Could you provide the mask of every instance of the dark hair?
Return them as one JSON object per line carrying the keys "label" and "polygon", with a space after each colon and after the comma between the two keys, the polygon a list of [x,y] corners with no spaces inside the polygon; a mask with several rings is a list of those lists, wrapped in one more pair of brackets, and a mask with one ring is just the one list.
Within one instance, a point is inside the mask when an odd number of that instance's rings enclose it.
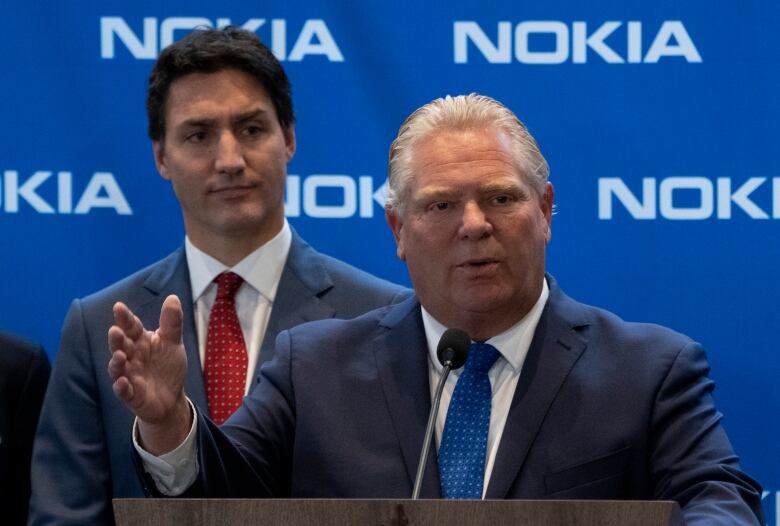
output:
{"label": "dark hair", "polygon": [[165,114],[167,98],[172,82],[184,76],[195,73],[211,73],[231,68],[235,68],[252,76],[266,89],[275,108],[279,122],[283,129],[289,128],[294,122],[290,82],[282,66],[270,50],[259,39],[255,33],[233,26],[228,26],[222,29],[197,29],[179,41],[167,47],[161,52],[149,78],[146,106],[149,121],[148,132],[152,140],[161,141],[165,134]]}

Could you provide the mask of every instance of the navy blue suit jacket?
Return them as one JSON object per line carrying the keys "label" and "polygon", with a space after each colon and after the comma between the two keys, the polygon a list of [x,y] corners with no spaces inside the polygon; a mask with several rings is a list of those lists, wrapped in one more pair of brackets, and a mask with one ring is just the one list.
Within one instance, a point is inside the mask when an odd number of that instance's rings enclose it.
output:
{"label": "navy blue suit jacket", "polygon": [[[535,333],[509,413],[486,494],[487,498],[634,499],[667,499],[679,501],[689,524],[759,524],[761,488],[739,470],[738,461],[720,424],[721,416],[713,406],[707,360],[700,346],[687,337],[660,326],[624,322],[612,314],[569,299],[550,277],[551,293]],[[218,497],[410,497],[430,405],[428,357],[419,304],[412,298],[400,304],[376,310],[351,321],[316,321],[279,334],[274,360],[264,365],[258,386],[222,429],[199,417],[199,479],[190,493]],[[435,451],[429,458],[421,495],[424,499],[441,497]]]}
{"label": "navy blue suit jacket", "polygon": [[[180,248],[165,259],[95,294],[72,303],[63,328],[61,344],[44,404],[35,445],[32,474],[33,488],[30,510],[31,524],[113,524],[111,499],[117,497],[140,497],[144,494],[128,450],[132,448],[131,433],[133,417],[113,393],[107,366],[110,356],[107,344],[107,331],[113,323],[112,305],[120,299],[140,318],[146,328],[157,328],[162,301],[170,294],[179,295],[184,311],[184,340],[189,362],[185,387],[188,396],[205,412],[207,407],[194,320],[190,279],[184,249]],[[344,263],[317,252],[295,233],[261,348],[260,361],[268,360],[274,353],[274,341],[279,332],[306,321],[338,317],[349,318],[402,299],[410,293],[407,289],[379,279]]]}

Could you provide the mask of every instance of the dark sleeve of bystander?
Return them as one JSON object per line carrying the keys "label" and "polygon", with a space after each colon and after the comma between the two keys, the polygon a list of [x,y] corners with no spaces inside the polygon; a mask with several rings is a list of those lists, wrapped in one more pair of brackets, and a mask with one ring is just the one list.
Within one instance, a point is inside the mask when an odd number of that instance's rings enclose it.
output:
{"label": "dark sleeve of bystander", "polygon": [[30,486],[30,464],[36,427],[50,372],[50,364],[42,347],[0,330],[0,508],[2,515],[1,523],[9,526],[26,525]]}

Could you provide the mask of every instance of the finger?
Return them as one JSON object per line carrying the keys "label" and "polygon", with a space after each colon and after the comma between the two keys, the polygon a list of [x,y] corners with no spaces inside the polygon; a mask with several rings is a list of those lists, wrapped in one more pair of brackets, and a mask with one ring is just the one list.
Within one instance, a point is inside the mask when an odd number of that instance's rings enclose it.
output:
{"label": "finger", "polygon": [[126,305],[121,302],[114,303],[113,312],[117,326],[123,330],[126,336],[133,340],[137,340],[143,333],[143,326],[140,321]]}
{"label": "finger", "polygon": [[112,354],[121,351],[125,354],[127,359],[129,360],[133,359],[135,352],[135,342],[126,336],[123,330],[115,325],[110,328],[108,333],[109,345],[109,349]]}
{"label": "finger", "polygon": [[159,335],[165,341],[170,343],[177,344],[182,341],[182,326],[183,316],[181,304],[179,298],[175,295],[169,295],[164,302],[161,311],[159,329]]}
{"label": "finger", "polygon": [[134,393],[132,385],[126,377],[120,377],[113,383],[112,388],[116,396],[127,403],[131,403]]}
{"label": "finger", "polygon": [[113,355],[109,362],[108,367],[108,371],[111,378],[115,381],[121,377],[125,375],[126,371],[127,358],[124,352],[118,349]]}
{"label": "finger", "polygon": [[114,325],[109,328],[108,334],[108,338],[109,350],[113,353],[120,350],[125,350],[126,337],[124,332],[121,328],[116,325]]}

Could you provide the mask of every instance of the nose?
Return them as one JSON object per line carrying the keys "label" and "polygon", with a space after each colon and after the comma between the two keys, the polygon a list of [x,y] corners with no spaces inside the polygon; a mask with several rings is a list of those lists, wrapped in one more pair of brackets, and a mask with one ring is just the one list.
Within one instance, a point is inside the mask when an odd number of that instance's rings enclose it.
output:
{"label": "nose", "polygon": [[461,224],[459,230],[459,237],[466,239],[478,240],[490,235],[493,231],[493,226],[489,219],[480,205],[473,201],[469,201],[464,204]]}
{"label": "nose", "polygon": [[239,173],[245,168],[246,164],[241,143],[232,132],[226,131],[220,135],[216,148],[215,168],[218,173],[225,173],[232,175]]}

